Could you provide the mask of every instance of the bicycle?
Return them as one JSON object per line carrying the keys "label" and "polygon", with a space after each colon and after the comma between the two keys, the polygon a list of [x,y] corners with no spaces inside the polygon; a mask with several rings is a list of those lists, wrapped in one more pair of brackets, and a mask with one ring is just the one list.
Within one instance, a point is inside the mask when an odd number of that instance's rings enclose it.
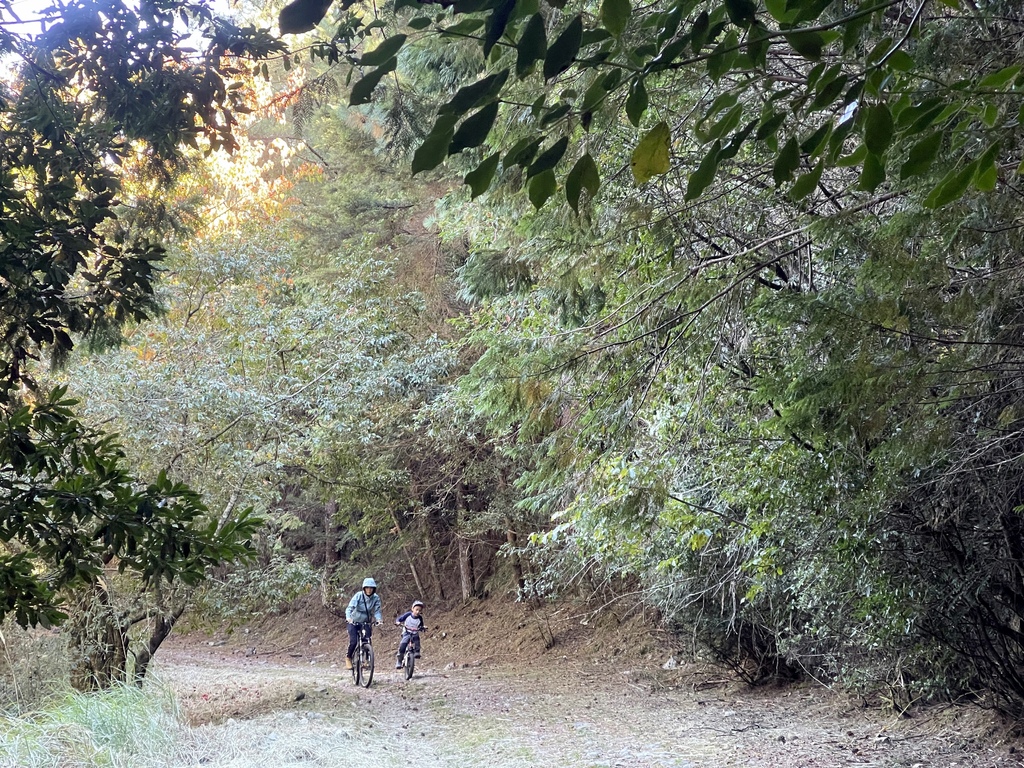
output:
{"label": "bicycle", "polygon": [[[399,659],[400,668],[404,671],[405,677],[408,681],[413,676],[416,659],[419,655],[418,638],[414,636],[409,639],[404,653]],[[402,635],[404,638],[404,632],[409,631],[402,627]],[[401,649],[401,641],[399,646]]]}
{"label": "bicycle", "polygon": [[359,624],[359,642],[352,657],[352,672],[354,683],[368,689],[372,681],[374,669],[374,652],[371,639],[367,634],[366,624]]}
{"label": "bicycle", "polygon": [[407,644],[405,652],[401,658],[401,664],[406,680],[409,680],[413,676],[415,664],[416,652],[414,647],[414,643],[411,639]]}

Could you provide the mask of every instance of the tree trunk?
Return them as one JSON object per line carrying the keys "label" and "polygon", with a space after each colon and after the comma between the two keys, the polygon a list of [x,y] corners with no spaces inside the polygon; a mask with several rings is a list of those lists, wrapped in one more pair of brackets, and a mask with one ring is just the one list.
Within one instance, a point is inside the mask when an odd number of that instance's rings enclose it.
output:
{"label": "tree trunk", "polygon": [[102,583],[97,580],[87,592],[79,593],[77,611],[68,624],[70,663],[70,682],[75,689],[84,692],[109,688],[116,683],[124,683],[127,678],[127,631],[122,618],[118,616],[111,603],[109,593]]}
{"label": "tree trunk", "polygon": [[462,596],[463,601],[467,602],[474,597],[475,592],[474,587],[474,571],[472,551],[472,541],[461,536],[458,536],[459,557],[460,575]]}
{"label": "tree trunk", "polygon": [[186,609],[183,601],[179,606],[174,608],[166,615],[157,616],[148,642],[136,656],[133,678],[135,685],[141,685],[144,679],[152,658],[162,643],[169,635],[174,625]]}
{"label": "tree trunk", "polygon": [[463,602],[467,602],[475,596],[474,583],[474,570],[472,550],[472,542],[463,535],[462,530],[465,525],[466,511],[463,492],[463,486],[460,481],[455,488],[456,498],[457,530],[456,534],[458,542],[461,589]]}
{"label": "tree trunk", "polygon": [[424,587],[414,561],[413,554],[407,543],[397,515],[392,508],[391,514],[400,543],[405,557],[408,564],[419,595],[424,597],[425,593]]}
{"label": "tree trunk", "polygon": [[331,501],[325,506],[323,523],[324,527],[324,546],[325,550],[324,555],[325,569],[330,571],[333,565],[337,563],[339,559],[337,548],[337,515],[339,506],[337,501]]}
{"label": "tree trunk", "polygon": [[442,601],[445,599],[445,595],[436,559],[432,531],[428,514],[424,520],[424,543],[427,559],[435,596]]}
{"label": "tree trunk", "polygon": [[511,549],[510,560],[513,571],[514,578],[521,596],[524,593],[526,585],[524,572],[521,558],[516,550],[518,546],[518,535],[512,526],[512,522],[510,519],[506,521],[507,528],[506,533],[506,540]]}

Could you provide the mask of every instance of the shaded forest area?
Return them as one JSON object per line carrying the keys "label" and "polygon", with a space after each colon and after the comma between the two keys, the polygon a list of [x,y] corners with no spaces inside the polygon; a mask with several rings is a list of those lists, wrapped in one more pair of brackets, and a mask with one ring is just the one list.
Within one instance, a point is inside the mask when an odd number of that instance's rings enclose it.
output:
{"label": "shaded forest area", "polygon": [[0,447],[0,611],[23,625],[62,624],[71,644],[72,680],[85,689],[144,674],[149,660],[186,610],[198,619],[240,621],[314,591],[332,603],[371,569],[393,592],[447,605],[497,591],[538,604],[566,598],[655,609],[665,625],[751,682],[806,677],[884,693],[898,710],[929,700],[971,700],[1019,714],[1024,706],[1024,500],[1021,487],[1022,157],[1024,18],[1017,2],[786,0],[548,2],[513,0],[286,6],[274,33],[278,8],[239,8],[228,22],[201,3],[167,0],[134,8],[107,0],[51,9],[38,37],[2,26],[0,46],[16,64],[0,104],[4,214],[0,229],[0,314],[4,323]]}

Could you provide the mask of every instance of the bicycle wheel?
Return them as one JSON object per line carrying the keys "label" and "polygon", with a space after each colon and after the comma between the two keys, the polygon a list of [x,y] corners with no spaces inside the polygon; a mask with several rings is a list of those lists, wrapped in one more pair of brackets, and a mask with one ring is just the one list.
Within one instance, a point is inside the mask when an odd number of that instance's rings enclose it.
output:
{"label": "bicycle wheel", "polygon": [[367,643],[363,645],[360,650],[361,672],[360,679],[356,682],[363,687],[368,688],[372,681],[374,669],[374,653],[372,645]]}
{"label": "bicycle wheel", "polygon": [[403,665],[406,679],[410,679],[413,675],[415,662],[415,653],[410,647],[406,652]]}
{"label": "bicycle wheel", "polygon": [[358,648],[352,658],[352,674],[354,683],[357,685],[361,685],[362,669],[362,655]]}

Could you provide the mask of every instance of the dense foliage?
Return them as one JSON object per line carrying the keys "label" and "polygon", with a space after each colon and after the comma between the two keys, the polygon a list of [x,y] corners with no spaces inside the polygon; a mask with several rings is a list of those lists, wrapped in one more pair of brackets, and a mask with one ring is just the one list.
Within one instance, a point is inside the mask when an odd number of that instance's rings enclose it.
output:
{"label": "dense foliage", "polygon": [[[81,2],[44,11],[42,34],[35,35],[5,6],[0,52],[18,64],[0,99],[0,207],[0,318],[3,328],[0,362],[0,521],[0,618],[11,612],[22,626],[65,619],[56,604],[73,592],[79,686],[102,685],[126,674],[126,628],[133,620],[106,611],[108,588],[103,569],[134,573],[144,590],[178,579],[195,583],[209,565],[239,556],[255,524],[244,515],[210,521],[200,497],[159,470],[150,484],[132,477],[116,439],[82,423],[61,388],[48,393],[38,385],[38,360],[63,360],[81,338],[100,344],[116,339],[119,327],[153,313],[154,277],[163,253],[159,223],[134,214],[146,204],[132,189],[156,194],[181,164],[183,145],[232,146],[233,111],[244,107],[230,83],[236,73],[224,54],[266,55],[281,46],[272,37],[217,21],[202,3],[146,3],[136,8],[117,2]],[[183,46],[189,25],[204,42],[202,54]],[[137,656],[137,674],[142,674],[153,644]],[[99,621],[85,620],[84,601]],[[99,630],[102,640],[85,640]]]}
{"label": "dense foliage", "polygon": [[[346,7],[336,33],[312,52],[356,68],[350,102],[390,101],[432,76],[419,67],[437,40],[480,49],[483,64],[460,85],[435,91],[436,117],[411,159],[415,173],[465,161],[467,191],[444,212],[442,230],[470,244],[460,275],[465,296],[474,304],[467,349],[482,353],[451,398],[487,419],[494,446],[529,469],[516,477],[520,511],[545,520],[536,586],[555,591],[634,579],[667,619],[756,681],[772,673],[811,674],[886,687],[900,706],[923,695],[993,690],[1003,705],[1020,707],[1024,570],[1019,483],[1018,299],[1020,284],[1021,41],[1024,21],[1013,3],[676,2],[637,7],[628,2],[538,4],[512,1],[443,4],[432,16],[399,3],[368,25]],[[388,29],[371,50],[368,29]]]}
{"label": "dense foliage", "polygon": [[[30,423],[35,412],[15,390],[38,349],[68,350],[74,333],[105,339],[124,319],[140,320],[158,297],[168,311],[159,324],[132,324],[124,345],[86,360],[68,376],[91,421],[117,424],[123,449],[60,412],[83,446],[68,462],[75,479],[112,455],[151,475],[166,469],[203,492],[221,525],[249,504],[266,516],[258,577],[300,583],[286,561],[303,553],[329,580],[391,557],[379,574],[402,594],[468,599],[502,583],[526,599],[581,593],[619,614],[653,604],[667,624],[753,681],[806,674],[884,690],[900,708],[922,697],[993,693],[998,704],[1018,711],[1024,701],[1024,525],[1020,478],[1024,407],[1020,393],[1021,189],[1024,18],[1016,3],[681,0],[661,3],[480,0],[368,6],[326,3],[295,0],[280,19],[283,31],[314,31],[237,93],[275,87],[274,110],[290,105],[291,124],[269,119],[228,140],[231,117],[201,109],[182,123],[175,109],[230,101],[235,90],[171,88],[182,100],[158,121],[177,140],[207,126],[211,148],[230,143],[260,169],[233,182],[186,179],[169,198],[219,200],[235,211],[228,224],[174,248],[164,289],[153,292],[152,220],[114,208],[122,173],[170,174],[178,145],[150,138],[156,127],[114,100],[113,63],[67,64],[63,108],[99,110],[71,121],[95,156],[60,195],[47,164],[73,162],[56,138],[46,166],[27,166],[9,182],[9,198],[61,219],[25,223],[42,261],[21,270],[35,282],[19,295],[5,268],[3,301],[28,296],[29,310],[10,303],[9,420]],[[174,76],[223,77],[221,52],[249,52],[215,23],[209,70],[169,67]],[[13,543],[8,573],[24,577],[27,610],[50,599]],[[176,557],[130,560],[138,535],[131,529],[107,543],[141,576]],[[11,117],[11,145],[33,122]],[[29,473],[34,447],[11,472]],[[81,496],[122,497],[84,485]],[[276,45],[251,32],[261,55]],[[263,199],[239,202],[248,183]],[[121,167],[96,160],[120,152]]]}

